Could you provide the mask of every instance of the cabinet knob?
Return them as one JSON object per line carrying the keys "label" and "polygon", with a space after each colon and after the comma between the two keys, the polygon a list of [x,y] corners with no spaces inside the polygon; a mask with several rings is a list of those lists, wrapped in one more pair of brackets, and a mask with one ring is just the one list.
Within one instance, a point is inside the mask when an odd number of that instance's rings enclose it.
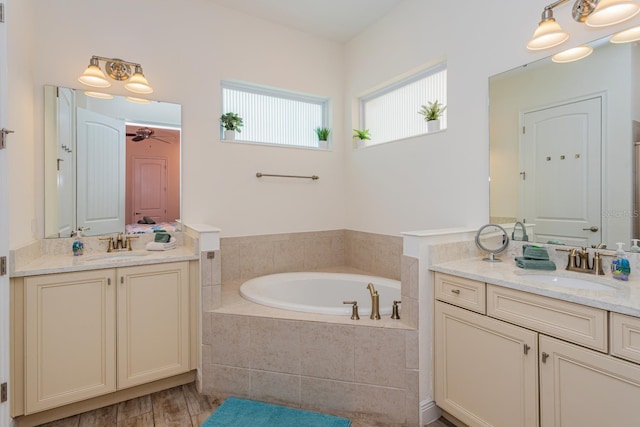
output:
{"label": "cabinet knob", "polygon": [[545,363],[549,356],[549,354],[545,352],[542,352],[541,357],[542,355],[542,362]]}
{"label": "cabinet knob", "polygon": [[528,344],[524,344],[524,354],[527,355],[528,355],[528,353],[531,348]]}
{"label": "cabinet knob", "polygon": [[453,289],[452,288],[451,293],[459,295],[457,294],[460,294],[460,290],[458,289]]}

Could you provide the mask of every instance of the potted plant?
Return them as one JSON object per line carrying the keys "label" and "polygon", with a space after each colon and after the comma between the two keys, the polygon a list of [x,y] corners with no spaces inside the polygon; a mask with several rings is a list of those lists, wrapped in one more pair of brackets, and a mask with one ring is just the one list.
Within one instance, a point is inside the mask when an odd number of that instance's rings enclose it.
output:
{"label": "potted plant", "polygon": [[220,118],[221,124],[225,130],[224,135],[224,139],[228,141],[234,141],[236,132],[240,133],[243,125],[243,119],[236,114],[237,113],[230,112],[223,114]]}
{"label": "potted plant", "polygon": [[428,132],[432,132],[440,130],[440,118],[447,107],[437,101],[432,102],[428,102],[428,105],[422,105],[421,110],[417,112],[425,117],[424,118],[427,123],[427,128]]}
{"label": "potted plant", "polygon": [[318,138],[320,148],[327,148],[327,144],[329,133],[330,135],[330,129],[328,128],[322,127],[318,127],[314,129],[314,130]]}
{"label": "potted plant", "polygon": [[357,142],[357,146],[360,147],[364,146],[364,141],[369,139],[370,141],[371,137],[369,133],[369,129],[361,130],[357,129],[353,129],[354,133],[352,137],[358,140]]}

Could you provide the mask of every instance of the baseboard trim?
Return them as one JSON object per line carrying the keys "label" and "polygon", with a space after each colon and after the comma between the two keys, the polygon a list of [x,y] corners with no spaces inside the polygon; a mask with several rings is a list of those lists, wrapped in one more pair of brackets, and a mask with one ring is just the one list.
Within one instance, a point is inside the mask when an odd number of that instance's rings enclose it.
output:
{"label": "baseboard trim", "polygon": [[420,401],[420,425],[424,426],[434,422],[440,418],[442,414],[441,410],[434,401]]}

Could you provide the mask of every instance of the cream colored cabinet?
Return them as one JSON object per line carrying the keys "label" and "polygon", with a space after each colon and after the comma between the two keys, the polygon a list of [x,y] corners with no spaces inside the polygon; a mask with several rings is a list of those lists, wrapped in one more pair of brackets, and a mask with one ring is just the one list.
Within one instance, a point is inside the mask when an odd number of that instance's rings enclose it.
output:
{"label": "cream colored cabinet", "polygon": [[470,426],[538,426],[538,395],[537,380],[538,370],[537,347],[537,333],[448,304],[436,300],[435,313],[435,395],[438,406]]}
{"label": "cream colored cabinet", "polygon": [[541,335],[539,342],[541,362],[540,367],[540,383],[541,417],[543,427],[593,427],[612,426],[628,427],[640,425],[640,416],[637,411],[640,400],[640,366],[608,356],[556,339]]}
{"label": "cream colored cabinet", "polygon": [[24,355],[25,397],[24,414],[30,414],[190,371],[190,298],[188,261],[140,266],[28,277],[24,278]]}
{"label": "cream colored cabinet", "polygon": [[149,265],[119,269],[118,274],[117,307],[118,307],[117,336],[118,371],[117,380],[118,388],[125,388],[189,371],[189,287],[187,262],[176,263]]}
{"label": "cream colored cabinet", "polygon": [[28,414],[108,393],[116,389],[115,368],[116,364],[115,339],[115,301],[116,291],[114,270],[97,270],[85,272],[39,276],[25,278],[25,412]]}

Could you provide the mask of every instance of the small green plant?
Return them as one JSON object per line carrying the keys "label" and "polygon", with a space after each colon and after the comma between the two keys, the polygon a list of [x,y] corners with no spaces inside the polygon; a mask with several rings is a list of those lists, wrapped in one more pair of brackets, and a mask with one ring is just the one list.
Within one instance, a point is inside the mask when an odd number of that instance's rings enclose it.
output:
{"label": "small green plant", "polygon": [[369,129],[361,130],[357,129],[353,129],[354,133],[352,138],[357,138],[364,141],[365,140],[370,140],[371,138],[370,134],[369,133]]}
{"label": "small green plant", "polygon": [[425,121],[429,121],[438,120],[446,109],[447,107],[437,101],[432,102],[428,102],[428,105],[421,105],[421,110],[417,112],[424,116]]}
{"label": "small green plant", "polygon": [[221,125],[227,130],[235,131],[239,133],[241,132],[241,128],[243,125],[243,119],[236,114],[237,113],[229,112],[224,114],[220,117]]}
{"label": "small green plant", "polygon": [[318,127],[314,129],[314,130],[318,137],[319,141],[327,141],[330,133],[330,128]]}

